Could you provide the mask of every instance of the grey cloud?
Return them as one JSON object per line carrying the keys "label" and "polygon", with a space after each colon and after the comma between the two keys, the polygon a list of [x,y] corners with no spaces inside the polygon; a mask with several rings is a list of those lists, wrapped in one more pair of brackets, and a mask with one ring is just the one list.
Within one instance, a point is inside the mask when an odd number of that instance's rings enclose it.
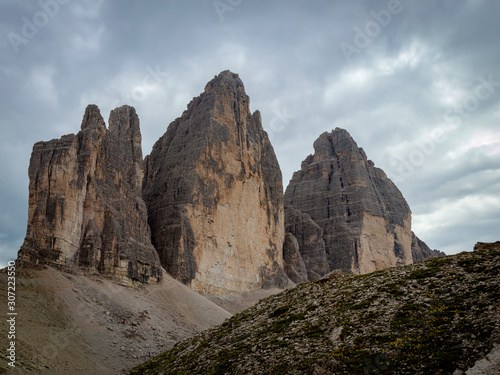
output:
{"label": "grey cloud", "polygon": [[[98,104],[105,120],[114,105],[127,103],[136,107],[140,118],[145,156],[170,122],[182,113],[190,99],[202,92],[206,82],[225,68],[240,73],[251,99],[251,109],[261,111],[265,129],[269,132],[283,171],[285,185],[305,157],[312,152],[312,142],[322,133],[338,126],[346,128],[374,162],[388,173],[393,172],[396,157],[407,159],[416,146],[414,142],[443,125],[442,114],[451,107],[444,99],[454,87],[457,104],[476,88],[479,76],[491,74],[500,82],[497,16],[500,12],[500,3],[483,1],[419,1],[401,0],[402,11],[391,16],[391,21],[348,62],[339,46],[342,42],[353,44],[354,26],[362,29],[375,18],[369,12],[387,9],[388,1],[308,2],[302,0],[242,1],[220,19],[211,0],[164,1],[72,1],[60,6],[58,13],[15,53],[6,37],[10,31],[21,32],[22,17],[31,18],[40,8],[38,2],[6,0],[0,4],[0,71],[2,86],[0,102],[2,136],[0,140],[0,167],[4,181],[0,185],[1,233],[7,233],[0,246],[2,259],[14,256],[22,242],[27,218],[27,170],[32,144],[78,131],[85,106],[90,103]],[[485,148],[477,148],[456,156],[452,163],[447,155],[458,148],[477,128],[494,130],[498,128],[500,88],[488,100],[484,100],[410,176],[397,183],[413,209],[415,222],[425,217],[447,221],[454,226],[430,225],[420,237],[432,247],[441,247],[449,252],[469,249],[476,240],[496,240],[494,229],[500,224],[500,216],[496,211],[473,212],[474,225],[467,217],[452,218],[464,197],[487,197],[500,200],[493,187],[498,186],[500,155],[488,155]],[[141,86],[148,68],[158,68],[166,76],[149,87],[141,101],[132,99],[131,92]],[[277,123],[277,112],[293,114],[287,123]],[[439,204],[450,207],[450,217],[446,218],[446,209]]]}

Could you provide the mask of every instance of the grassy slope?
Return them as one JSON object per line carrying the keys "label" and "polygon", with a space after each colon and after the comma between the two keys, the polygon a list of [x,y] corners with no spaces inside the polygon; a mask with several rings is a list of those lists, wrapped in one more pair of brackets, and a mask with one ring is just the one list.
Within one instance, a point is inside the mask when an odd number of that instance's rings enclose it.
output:
{"label": "grassy slope", "polygon": [[451,374],[457,368],[467,369],[491,350],[494,342],[500,342],[500,249],[491,248],[442,258],[436,258],[420,263],[359,276],[335,273],[322,280],[301,284],[295,288],[261,301],[253,307],[236,315],[217,328],[202,333],[177,345],[172,349],[133,369],[130,374],[341,374]]}

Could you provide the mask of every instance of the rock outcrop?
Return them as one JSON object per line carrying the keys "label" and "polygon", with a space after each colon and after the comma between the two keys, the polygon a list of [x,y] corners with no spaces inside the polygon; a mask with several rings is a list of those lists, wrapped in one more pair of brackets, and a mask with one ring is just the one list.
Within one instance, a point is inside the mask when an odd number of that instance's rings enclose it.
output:
{"label": "rock outcrop", "polygon": [[[495,346],[487,356],[477,361],[474,366],[466,371],[465,375],[500,375],[500,344],[497,343]],[[457,375],[462,375],[463,371],[459,370],[453,373]]]}
{"label": "rock outcrop", "polygon": [[146,207],[141,195],[141,187],[143,174],[142,165],[141,136],[138,117],[133,107],[124,106],[113,110],[110,115],[108,130],[97,106],[89,105],[86,110],[79,133],[66,135],[48,142],[39,142],[34,145],[29,168],[29,209],[27,235],[18,255],[19,263],[30,266],[46,264],[69,270],[84,270],[112,277],[127,285],[133,281],[155,283],[161,280],[161,268],[158,255],[151,243]]}
{"label": "rock outcrop", "polygon": [[412,242],[411,246],[413,262],[419,262],[429,258],[447,256],[444,252],[437,250],[433,250],[428,247],[426,243],[421,240],[412,232]]}
{"label": "rock outcrop", "polygon": [[259,112],[250,113],[248,97],[239,76],[225,70],[207,84],[203,93],[192,100],[185,112],[168,126],[166,133],[156,142],[151,153],[145,160],[145,175],[143,183],[143,195],[148,211],[153,243],[159,254],[162,265],[174,277],[198,291],[214,295],[245,291],[285,285],[286,279],[283,269],[282,247],[284,239],[284,222],[282,176],[276,157],[267,135],[262,126]]}
{"label": "rock outcrop", "polygon": [[307,157],[302,163],[301,170],[294,173],[285,194],[286,217],[285,221],[286,231],[292,234],[298,241],[301,255],[308,271],[309,279],[316,279],[335,269],[361,274],[394,266],[412,263],[411,242],[411,211],[401,193],[381,169],[375,167],[373,162],[367,158],[363,150],[359,148],[346,130],[337,128],[330,133],[325,132],[314,143],[315,154]]}
{"label": "rock outcrop", "polygon": [[300,283],[308,281],[307,269],[302,257],[299,251],[299,245],[297,240],[291,233],[287,233],[285,239],[283,246],[284,269],[289,278],[295,283]]}
{"label": "rock outcrop", "polygon": [[500,241],[495,241],[497,242],[477,242],[474,247],[474,251],[485,250],[491,250],[500,249]]}
{"label": "rock outcrop", "polygon": [[[330,269],[325,248],[325,242],[323,239],[323,230],[318,224],[314,222],[308,214],[297,209],[292,206],[285,207],[286,224],[285,229],[287,236],[291,235],[296,239],[298,247],[298,253],[295,257],[300,262],[304,263],[306,270],[306,278],[302,277],[300,282],[311,280],[317,280],[330,271]],[[285,258],[285,270],[290,270],[290,267],[295,268],[294,264],[286,264],[288,258]],[[293,282],[297,282],[295,276],[287,271],[287,274]],[[284,249],[284,257],[286,254]]]}

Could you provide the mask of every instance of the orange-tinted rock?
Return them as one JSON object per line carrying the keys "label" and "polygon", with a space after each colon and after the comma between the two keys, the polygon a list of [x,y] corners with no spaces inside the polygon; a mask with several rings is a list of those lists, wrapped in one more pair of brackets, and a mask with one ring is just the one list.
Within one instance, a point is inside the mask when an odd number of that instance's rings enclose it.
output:
{"label": "orange-tinted rock", "polygon": [[166,133],[156,142],[151,153],[145,160],[145,176],[143,186],[143,196],[147,204],[153,244],[158,251],[163,266],[174,277],[198,291],[216,295],[285,285],[286,279],[283,269],[282,247],[284,239],[284,222],[282,176],[275,154],[266,133],[263,129],[259,112],[250,113],[248,97],[239,76],[225,70],[207,84],[203,93],[192,100],[185,112],[168,126]]}
{"label": "orange-tinted rock", "polygon": [[124,106],[111,111],[108,131],[96,105],[89,105],[86,110],[79,134],[66,135],[59,139],[34,144],[30,162],[29,209],[27,234],[18,256],[20,262],[28,267],[45,264],[71,270],[83,270],[113,277],[123,283],[135,281],[155,283],[161,280],[161,268],[158,256],[151,243],[145,203],[141,198],[142,164],[141,137],[138,118],[133,107]]}

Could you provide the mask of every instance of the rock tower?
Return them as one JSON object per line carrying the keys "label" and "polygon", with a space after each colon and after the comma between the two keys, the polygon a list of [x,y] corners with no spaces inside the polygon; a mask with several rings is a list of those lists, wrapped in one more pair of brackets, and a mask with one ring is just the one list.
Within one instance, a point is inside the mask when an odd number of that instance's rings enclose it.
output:
{"label": "rock tower", "polygon": [[238,75],[225,70],[207,84],[203,93],[190,102],[186,111],[168,126],[166,133],[156,142],[151,153],[145,160],[145,175],[143,185],[143,195],[148,211],[153,243],[159,254],[162,266],[174,277],[198,291],[214,295],[245,291],[285,285],[287,279],[283,269],[282,247],[284,239],[284,221],[282,175],[273,149],[266,133],[263,129],[259,112],[250,113],[248,96]]}
{"label": "rock tower", "polygon": [[330,133],[324,132],[314,143],[315,155],[309,155],[302,163],[301,170],[295,172],[285,193],[286,231],[295,237],[298,243],[300,254],[307,270],[307,276],[309,280],[317,279],[334,269],[361,274],[394,266],[412,263],[412,252],[411,211],[401,193],[381,169],[375,167],[373,162],[367,159],[365,152],[358,146],[346,130],[337,128]]}
{"label": "rock tower", "polygon": [[89,105],[85,112],[79,134],[71,134],[46,142],[39,142],[34,145],[29,168],[29,209],[27,234],[17,259],[23,264],[33,266],[45,264],[68,270],[80,270],[112,277],[125,284],[140,282],[156,283],[161,280],[161,268],[158,255],[151,243],[146,207],[141,195],[141,186],[143,175],[142,165],[141,136],[138,117],[133,107],[125,106],[113,110],[110,115],[108,130],[97,106]]}

